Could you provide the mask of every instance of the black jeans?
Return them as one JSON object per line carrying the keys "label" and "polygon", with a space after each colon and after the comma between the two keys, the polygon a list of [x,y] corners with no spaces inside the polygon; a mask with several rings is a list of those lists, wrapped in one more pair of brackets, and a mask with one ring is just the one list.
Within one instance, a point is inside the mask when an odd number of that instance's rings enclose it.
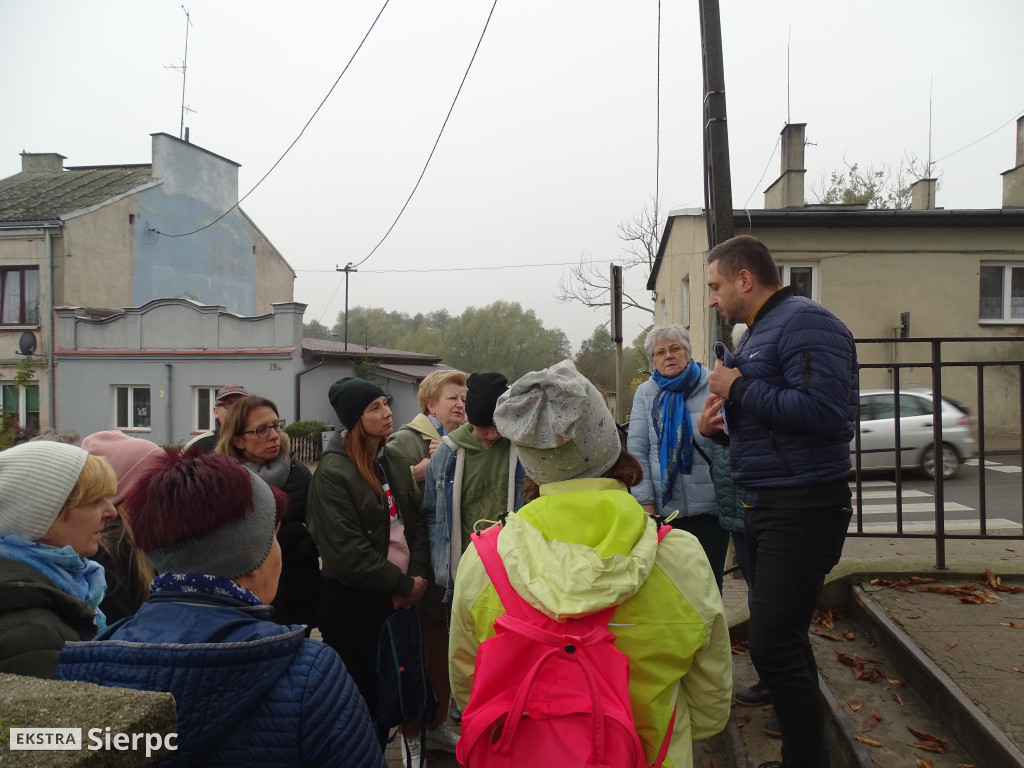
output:
{"label": "black jeans", "polygon": [[826,768],[829,764],[824,733],[824,710],[818,687],[818,674],[808,636],[810,621],[819,599],[826,575],[840,559],[852,512],[848,506],[833,506],[804,509],[755,507],[747,510],[745,529],[752,592],[748,640],[751,658],[761,680],[769,689],[782,733],[783,764],[787,768]]}

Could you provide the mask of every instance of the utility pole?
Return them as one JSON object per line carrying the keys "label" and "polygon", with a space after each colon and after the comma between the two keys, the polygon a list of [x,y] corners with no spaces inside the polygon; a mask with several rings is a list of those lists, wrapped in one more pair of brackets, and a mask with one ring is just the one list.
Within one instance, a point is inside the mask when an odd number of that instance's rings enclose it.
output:
{"label": "utility pole", "polygon": [[623,335],[622,330],[622,266],[612,264],[610,278],[611,337],[615,345],[615,401],[614,416],[616,423],[621,423],[623,411],[622,350]]}
{"label": "utility pole", "polygon": [[348,351],[348,335],[349,303],[349,273],[358,271],[350,261],[344,268],[336,268],[336,271],[345,272],[345,308],[344,337],[345,351]]}
{"label": "utility pole", "polygon": [[[709,250],[734,235],[734,215],[731,191],[731,181],[722,40],[719,0],[699,0],[704,92],[704,154],[705,207]],[[709,342],[720,339],[724,331],[717,312],[712,312]]]}

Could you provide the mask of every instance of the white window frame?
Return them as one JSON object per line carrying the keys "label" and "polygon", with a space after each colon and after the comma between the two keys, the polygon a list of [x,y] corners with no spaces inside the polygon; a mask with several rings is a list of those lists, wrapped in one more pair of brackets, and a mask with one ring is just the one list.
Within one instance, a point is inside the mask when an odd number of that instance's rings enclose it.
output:
{"label": "white window frame", "polygon": [[[1024,315],[1013,317],[1012,272],[1016,269],[1024,271],[1024,262],[993,262],[989,263],[982,263],[980,267],[1002,268],[1002,315],[997,318],[980,318],[981,310],[980,304],[981,300],[980,291],[981,272],[979,268],[979,324],[986,325],[1017,325],[1024,324]],[[1018,297],[1018,301],[1023,301],[1024,297]]]}
{"label": "white window frame", "polygon": [[[153,406],[152,389],[149,385],[138,384],[134,385],[115,385],[114,390],[113,416],[114,428],[124,431],[141,432],[151,432],[152,426],[152,410]],[[137,427],[135,399],[136,390],[145,390],[150,393],[148,418],[149,424]],[[121,390],[126,390],[128,422],[127,424],[118,424],[118,402]]]}
{"label": "white window frame", "polygon": [[689,274],[681,279],[680,290],[680,323],[684,328],[689,329],[691,324],[690,291],[691,288]]}
{"label": "white window frame", "polygon": [[[37,391],[37,402],[39,398],[39,383],[36,381],[31,381],[18,388],[18,422],[23,428],[28,424],[27,398],[29,387],[35,387]],[[4,412],[3,409],[3,398],[0,396],[0,413]],[[3,383],[3,387],[14,387],[14,384]],[[41,416],[41,412],[36,411],[37,416]]]}
{"label": "white window frame", "polygon": [[[216,393],[219,387],[213,386],[197,386],[193,388],[193,407],[194,427],[193,431],[199,433],[213,430],[216,423],[214,409],[216,402]],[[206,413],[202,413],[201,394],[205,391],[208,396]],[[202,416],[206,415],[206,420],[207,426],[203,426]]]}
{"label": "white window frame", "polygon": [[819,264],[812,262],[785,262],[778,263],[783,287],[791,284],[791,270],[794,268],[810,268],[811,272],[811,294],[810,298],[814,301],[820,303],[820,287]]}

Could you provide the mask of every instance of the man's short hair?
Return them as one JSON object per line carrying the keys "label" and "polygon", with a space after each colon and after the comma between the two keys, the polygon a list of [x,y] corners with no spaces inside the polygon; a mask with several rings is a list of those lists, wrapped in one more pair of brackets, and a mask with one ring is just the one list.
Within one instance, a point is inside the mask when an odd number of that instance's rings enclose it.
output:
{"label": "man's short hair", "polygon": [[423,414],[428,414],[428,404],[438,398],[443,387],[448,384],[455,384],[461,387],[467,387],[466,375],[460,371],[452,369],[445,369],[431,372],[420,382],[417,394],[417,398]]}
{"label": "man's short hair", "polygon": [[760,285],[775,288],[781,286],[781,279],[776,262],[767,247],[759,239],[746,235],[741,235],[725,241],[714,247],[708,254],[707,263],[718,262],[718,270],[726,279],[733,280],[741,270],[746,269]]}

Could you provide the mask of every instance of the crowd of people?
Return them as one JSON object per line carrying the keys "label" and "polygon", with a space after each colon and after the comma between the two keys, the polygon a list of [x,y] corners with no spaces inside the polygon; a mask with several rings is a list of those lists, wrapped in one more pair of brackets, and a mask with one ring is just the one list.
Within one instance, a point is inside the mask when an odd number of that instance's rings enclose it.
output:
{"label": "crowd of people", "polygon": [[[424,764],[421,746],[453,752],[469,766],[496,750],[528,762],[538,749],[558,763],[575,748],[576,723],[553,703],[579,685],[582,701],[596,692],[633,726],[636,764],[692,766],[691,745],[723,729],[732,703],[775,705],[772,730],[782,737],[782,762],[768,764],[796,768],[828,766],[823,717],[807,630],[826,575],[840,557],[849,518],[849,442],[857,401],[857,358],[850,331],[825,309],[782,288],[772,254],[755,238],[738,237],[717,246],[707,256],[711,306],[741,330],[711,366],[696,359],[685,327],[653,325],[644,342],[651,376],[637,388],[624,440],[600,391],[567,360],[509,383],[501,373],[437,370],[419,384],[420,415],[396,429],[387,392],[372,381],[346,376],[326,393],[340,425],[313,471],[293,456],[276,403],[230,384],[216,393],[215,429],[176,449],[114,430],[89,435],[77,446],[50,435],[0,452],[0,672],[173,693],[178,715],[178,746],[160,765],[384,766],[384,745],[400,737],[405,763]],[[415,611],[422,634],[424,676],[438,705],[422,736],[415,720],[391,730],[377,719],[380,630],[395,611]],[[729,633],[720,595],[730,536],[749,588],[751,657],[761,681],[733,695]],[[617,677],[617,660],[576,680],[567,671],[616,655],[629,674]],[[522,716],[493,712],[509,679]],[[551,636],[558,639],[531,670],[514,668]],[[596,740],[595,755],[616,741],[609,735]]]}

